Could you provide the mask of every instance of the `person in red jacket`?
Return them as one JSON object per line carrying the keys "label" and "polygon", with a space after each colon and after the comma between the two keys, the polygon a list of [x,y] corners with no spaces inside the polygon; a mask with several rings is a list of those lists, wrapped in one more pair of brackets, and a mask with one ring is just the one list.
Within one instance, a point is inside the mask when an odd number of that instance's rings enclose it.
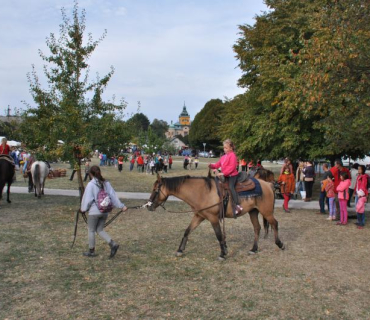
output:
{"label": "person in red jacket", "polygon": [[141,155],[140,154],[137,158],[137,169],[139,173],[140,171],[143,172],[144,170],[144,161]]}
{"label": "person in red jacket", "polygon": [[243,209],[240,205],[238,196],[235,189],[235,185],[237,180],[238,173],[237,168],[237,158],[234,152],[235,147],[233,143],[229,138],[223,142],[223,148],[225,153],[217,163],[208,165],[210,169],[216,169],[221,168],[221,173],[216,171],[216,176],[222,176],[228,179],[229,187],[232,196],[233,202],[235,206],[234,210],[236,215],[241,213]]}
{"label": "person in red jacket", "polygon": [[10,148],[8,144],[7,143],[7,139],[5,138],[3,138],[0,146],[0,154],[2,154],[9,155],[10,153]]}
{"label": "person in red jacket", "polygon": [[333,175],[334,179],[334,186],[336,195],[338,193],[337,188],[340,182],[341,182],[340,175],[342,172],[346,172],[348,174],[348,178],[351,179],[351,175],[349,169],[343,167],[341,160],[337,160],[336,159],[335,164],[330,170]]}

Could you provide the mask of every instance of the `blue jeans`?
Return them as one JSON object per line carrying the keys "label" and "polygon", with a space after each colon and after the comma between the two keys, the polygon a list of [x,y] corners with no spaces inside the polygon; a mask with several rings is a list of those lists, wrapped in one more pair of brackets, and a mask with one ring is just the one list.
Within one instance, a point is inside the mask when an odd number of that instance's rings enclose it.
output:
{"label": "blue jeans", "polygon": [[365,213],[357,213],[357,216],[358,226],[364,226],[365,224]]}
{"label": "blue jeans", "polygon": [[[320,208],[320,212],[324,214],[325,212],[325,205],[326,191],[321,191],[320,194],[319,202]],[[329,208],[329,199],[326,199],[326,203],[328,208],[328,211],[330,211]]]}

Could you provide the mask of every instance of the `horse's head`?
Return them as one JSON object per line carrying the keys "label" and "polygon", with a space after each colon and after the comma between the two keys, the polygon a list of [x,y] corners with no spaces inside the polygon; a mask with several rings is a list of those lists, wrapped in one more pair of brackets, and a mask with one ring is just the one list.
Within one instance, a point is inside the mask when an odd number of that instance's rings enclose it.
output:
{"label": "horse's head", "polygon": [[163,182],[161,177],[157,174],[157,179],[155,182],[153,186],[153,190],[151,194],[150,198],[147,204],[147,209],[150,211],[155,211],[156,208],[164,203],[167,199],[169,195],[167,193],[166,189],[163,185]]}

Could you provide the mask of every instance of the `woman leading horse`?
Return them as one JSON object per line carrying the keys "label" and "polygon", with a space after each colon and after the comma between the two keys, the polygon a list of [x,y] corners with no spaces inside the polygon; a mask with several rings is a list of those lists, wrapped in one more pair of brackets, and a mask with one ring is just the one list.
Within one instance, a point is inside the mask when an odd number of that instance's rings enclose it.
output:
{"label": "woman leading horse", "polygon": [[[186,202],[192,209],[194,215],[190,224],[186,230],[177,252],[178,257],[182,255],[185,249],[190,233],[196,228],[205,220],[210,221],[220,245],[221,250],[220,259],[225,259],[227,252],[227,248],[226,241],[222,232],[219,217],[220,204],[221,200],[218,196],[215,179],[208,177],[194,177],[186,176],[167,178],[162,178],[157,175],[157,180],[154,184],[148,205],[148,210],[153,211],[165,202],[170,195],[172,195]],[[249,212],[251,221],[254,227],[255,236],[253,248],[249,252],[255,254],[258,250],[258,240],[261,228],[258,219],[258,213],[260,212],[264,219],[265,232],[267,233],[268,224],[271,225],[275,235],[275,243],[280,249],[284,250],[285,246],[280,240],[278,234],[278,223],[273,215],[274,207],[274,195],[271,184],[262,180],[258,180],[262,189],[262,196],[260,197],[241,199],[242,212],[237,216],[239,217]],[[233,219],[234,215],[230,201],[224,217]]]}

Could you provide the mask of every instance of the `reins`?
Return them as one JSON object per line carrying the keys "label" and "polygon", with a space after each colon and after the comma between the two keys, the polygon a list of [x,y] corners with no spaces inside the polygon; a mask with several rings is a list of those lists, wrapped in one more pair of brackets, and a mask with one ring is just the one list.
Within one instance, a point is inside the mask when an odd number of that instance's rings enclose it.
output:
{"label": "reins", "polygon": [[195,210],[185,211],[172,211],[168,210],[165,208],[163,202],[160,206],[166,211],[170,213],[174,213],[178,214],[185,213],[197,213],[211,208],[221,204],[222,202],[223,201],[219,201],[219,202],[210,206],[197,210],[193,211]]}

